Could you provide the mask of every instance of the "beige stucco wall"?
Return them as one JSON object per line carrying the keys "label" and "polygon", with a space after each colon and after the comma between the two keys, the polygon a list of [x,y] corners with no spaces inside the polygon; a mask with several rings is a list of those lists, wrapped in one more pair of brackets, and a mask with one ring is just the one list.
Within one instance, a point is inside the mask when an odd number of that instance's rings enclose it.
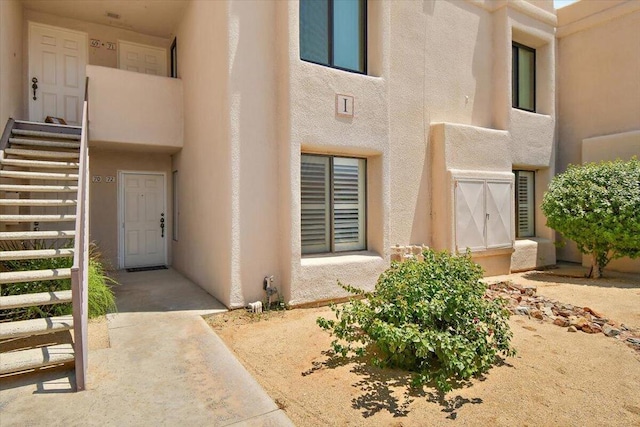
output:
{"label": "beige stucco wall", "polygon": [[183,273],[225,304],[230,306],[232,251],[231,237],[232,233],[231,204],[232,173],[231,152],[229,141],[230,128],[229,115],[229,62],[228,7],[226,2],[192,1],[188,6],[177,31],[179,77],[183,80],[184,130],[184,148],[173,156],[172,170],[177,170],[179,177],[179,240],[173,243],[173,266]]}
{"label": "beige stucco wall", "polygon": [[[179,173],[179,241],[171,243],[174,266],[231,308],[263,298],[262,277],[273,274],[286,300],[293,304],[344,296],[336,280],[370,289],[389,262],[389,249],[392,245],[425,244],[451,249],[451,173],[455,170],[478,176],[510,176],[514,167],[537,170],[537,199],[554,171],[555,85],[555,18],[551,0],[511,1],[470,1],[368,2],[368,76],[350,73],[301,61],[299,50],[299,2],[243,2],[192,0],[176,31],[178,42],[178,66],[183,95],[177,94],[179,81],[172,81],[166,99],[183,98],[183,149],[172,154],[170,167],[166,165],[167,154],[121,153],[96,150],[91,170],[122,168],[138,156],[151,156],[146,166]],[[300,239],[300,154],[304,152],[355,156],[367,158],[367,251],[302,257]],[[139,98],[121,108],[113,108],[114,80],[119,80],[122,92],[136,93],[145,85],[133,77],[120,79],[121,72],[89,67],[89,75],[102,75],[109,84],[91,89],[90,98],[98,107],[92,114],[92,144],[102,140],[175,148],[174,125],[163,114],[150,114],[159,106]],[[526,113],[511,109],[511,42],[515,40],[533,46],[538,52],[538,113]],[[127,33],[122,30],[28,11],[24,19],[85,31],[104,42],[119,38],[168,48],[170,41]],[[477,259],[490,273],[539,264],[539,251],[524,243],[506,251],[477,254]],[[109,240],[109,212],[98,211],[95,232],[112,256],[116,244]],[[335,94],[353,95],[355,104],[353,119],[335,115]],[[115,53],[89,49],[89,64],[115,67]],[[536,236],[543,241],[550,233],[538,216]],[[109,186],[97,186],[94,194],[109,199]],[[161,122],[149,127],[149,119]]]}
{"label": "beige stucco wall", "polygon": [[22,63],[23,58],[22,41],[23,14],[21,3],[17,0],[2,0],[0,4],[0,126],[3,130],[8,118],[24,119],[23,110],[24,101],[23,96]]}
{"label": "beige stucco wall", "polygon": [[[543,193],[554,171],[555,155],[555,45],[554,32],[555,16],[549,13],[548,1],[543,9],[515,2],[431,2],[428,11],[435,22],[425,25],[437,27],[429,34],[427,46],[433,44],[440,47],[426,56],[434,72],[425,74],[430,98],[437,98],[432,94],[440,92],[439,99],[457,99],[457,105],[439,105],[427,100],[425,104],[425,115],[430,116],[431,185],[432,245],[438,249],[455,250],[453,187],[455,176],[490,178],[511,176],[512,169],[536,170],[536,237],[529,239],[516,239],[511,250],[492,250],[474,253],[474,259],[483,266],[487,275],[500,274],[554,264],[553,231],[544,226],[545,220],[539,208]],[[514,41],[536,48],[536,113],[511,108],[511,46]],[[454,67],[456,63],[470,61],[468,65],[454,69],[454,90],[441,83],[449,77],[439,65],[448,61]],[[460,22],[460,26],[447,31],[451,21]]]}
{"label": "beige stucco wall", "polygon": [[[172,225],[171,221],[172,215],[171,158],[169,154],[158,153],[103,150],[96,148],[90,148],[90,176],[101,176],[102,180],[98,183],[90,181],[90,240],[96,243],[105,260],[109,263],[111,268],[118,268],[118,240],[119,236],[118,219],[118,210],[120,206],[118,199],[118,171],[148,171],[165,173],[166,199],[166,206],[165,217],[169,219],[165,233],[168,256],[167,262],[171,265],[171,247]],[[112,176],[116,178],[115,182],[106,182],[105,176]]]}
{"label": "beige stucco wall", "polygon": [[588,138],[582,140],[581,153],[583,163],[591,162],[612,161],[619,159],[626,161],[631,159],[634,156],[640,156],[640,128],[638,130]]}
{"label": "beige stucco wall", "polygon": [[134,146],[139,150],[152,150],[168,152],[177,152],[183,145],[183,130],[184,124],[182,79],[156,76],[99,66],[88,65],[86,71],[89,82],[89,125],[92,145],[104,147],[109,146]]}
{"label": "beige stucco wall", "polygon": [[280,270],[278,201],[279,197],[278,172],[277,106],[276,88],[278,84],[278,69],[274,58],[276,54],[276,2],[230,2],[229,7],[229,72],[231,168],[233,172],[232,183],[232,280],[231,305],[240,306],[250,302],[264,299],[263,280],[265,276],[274,276],[274,285],[280,289],[283,283]]}
{"label": "beige stucco wall", "polygon": [[[388,163],[389,142],[387,81],[388,77],[389,18],[390,2],[369,2],[369,23],[379,31],[369,39],[368,69],[371,75],[366,76],[342,71],[301,61],[299,51],[299,10],[297,2],[289,2],[277,9],[279,16],[288,30],[279,41],[279,46],[285,53],[280,71],[286,74],[279,101],[282,108],[280,117],[286,125],[279,129],[279,143],[283,144],[279,153],[280,168],[285,164],[287,169],[280,179],[282,230],[281,251],[284,255],[281,264],[289,283],[286,295],[292,305],[322,299],[339,297],[346,295],[336,284],[337,280],[372,290],[378,275],[388,266],[388,239],[390,195],[389,187],[390,173]],[[330,254],[322,256],[302,256],[300,237],[300,152],[356,156],[367,158],[367,245],[369,250],[350,254]],[[335,112],[335,94],[354,95],[354,118],[338,117]]]}
{"label": "beige stucco wall", "polygon": [[[640,38],[637,33],[640,26],[640,3],[635,1],[603,1],[592,0],[579,2],[558,10],[558,102],[559,115],[557,168],[559,172],[564,171],[568,164],[579,164],[588,160],[582,157],[583,140],[591,138],[640,130]],[[589,161],[623,156],[626,152],[622,145],[616,146],[612,140],[600,140],[601,148],[591,150]],[[582,261],[582,256],[572,243],[557,251],[559,259],[577,262]],[[612,270],[618,268],[618,262],[611,265]]]}

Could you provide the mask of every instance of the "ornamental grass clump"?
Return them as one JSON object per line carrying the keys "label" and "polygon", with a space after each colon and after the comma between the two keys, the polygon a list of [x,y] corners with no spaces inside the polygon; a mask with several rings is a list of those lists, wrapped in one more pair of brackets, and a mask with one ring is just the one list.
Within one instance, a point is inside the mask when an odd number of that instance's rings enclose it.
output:
{"label": "ornamental grass clump", "polygon": [[[92,243],[89,250],[88,293],[88,318],[95,318],[117,310],[112,286],[119,284],[106,273],[101,254],[96,245]],[[24,320],[68,315],[72,315],[72,303],[63,303],[8,309],[0,309],[0,322]],[[71,290],[71,279],[57,279],[0,285],[0,296],[6,296],[50,292]],[[71,257],[12,260],[0,261],[0,271],[17,271],[59,269],[70,268],[74,262]],[[55,244],[49,244],[45,241],[39,240],[26,242],[8,241],[0,242],[0,251],[10,251],[48,249],[56,248]],[[72,247],[71,244],[63,247]]]}
{"label": "ornamental grass clump", "polygon": [[395,263],[381,275],[372,294],[341,283],[343,288],[357,296],[365,298],[351,300],[342,306],[331,306],[337,320],[317,318],[318,325],[336,337],[331,346],[335,353],[344,356],[351,354],[368,357],[375,366],[399,368],[415,372],[414,385],[419,386],[432,382],[440,392],[450,391],[456,384],[487,372],[498,359],[498,355],[511,356],[516,353],[509,343],[512,335],[507,322],[509,315],[503,300],[484,299],[486,286],[481,282],[482,268],[472,262],[469,254],[458,256],[426,249],[423,261],[411,260],[401,263]]}

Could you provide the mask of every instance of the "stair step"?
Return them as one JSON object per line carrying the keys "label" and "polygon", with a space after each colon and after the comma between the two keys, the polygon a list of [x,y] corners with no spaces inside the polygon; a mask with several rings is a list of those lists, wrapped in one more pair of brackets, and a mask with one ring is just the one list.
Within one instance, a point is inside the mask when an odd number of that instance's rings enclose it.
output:
{"label": "stair step", "polygon": [[49,207],[62,206],[75,206],[78,202],[74,199],[0,199],[0,206],[45,206]]}
{"label": "stair step", "polygon": [[28,146],[49,147],[61,148],[65,148],[80,149],[80,143],[78,142],[54,141],[42,139],[36,139],[14,138],[10,138],[9,142],[11,146],[15,145]]}
{"label": "stair step", "polygon": [[60,268],[58,269],[32,270],[24,271],[0,272],[0,284],[10,284],[37,281],[67,279],[71,277],[71,268]]}
{"label": "stair step", "polygon": [[9,222],[57,222],[76,221],[76,215],[70,214],[58,214],[56,215],[0,215],[0,221]]}
{"label": "stair step", "polygon": [[0,261],[17,260],[37,259],[67,257],[73,257],[75,251],[71,248],[63,248],[59,249],[51,249],[29,250],[7,251],[0,251]]}
{"label": "stair step", "polygon": [[72,302],[72,290],[65,290],[63,291],[48,292],[16,295],[0,297],[0,309],[10,309],[44,305],[58,304]]}
{"label": "stair step", "polygon": [[0,170],[0,178],[28,179],[43,180],[78,180],[78,174],[64,173],[37,172],[23,171],[16,171]]}
{"label": "stair step", "polygon": [[5,155],[10,155],[23,157],[36,158],[68,159],[79,159],[79,153],[76,151],[56,151],[38,150],[34,150],[14,148],[6,148],[4,151]]}
{"label": "stair step", "polygon": [[70,363],[74,361],[74,350],[72,344],[60,344],[5,353],[2,354],[2,362],[0,365],[0,375],[2,375],[39,368],[44,366],[55,365],[66,363]]}
{"label": "stair step", "polygon": [[77,186],[59,185],[24,185],[4,184],[0,184],[0,190],[4,191],[19,192],[77,192],[78,189]]}
{"label": "stair step", "polygon": [[62,139],[79,141],[82,135],[67,133],[61,133],[41,131],[30,130],[22,129],[15,129],[11,130],[13,135],[29,136],[34,137],[45,138]]}
{"label": "stair step", "polygon": [[[73,329],[73,320],[72,316],[56,316],[58,317],[43,318],[0,323],[0,339],[18,338],[28,336],[46,334],[61,331]],[[3,353],[2,358],[4,363],[4,356],[9,353]]]}
{"label": "stair step", "polygon": [[0,241],[25,240],[56,239],[60,239],[75,238],[75,230],[68,230],[66,231],[28,231],[6,232],[0,232]]}
{"label": "stair step", "polygon": [[3,165],[8,166],[31,168],[46,168],[69,169],[79,169],[79,163],[75,162],[63,162],[47,161],[35,160],[13,159],[2,159],[0,163]]}

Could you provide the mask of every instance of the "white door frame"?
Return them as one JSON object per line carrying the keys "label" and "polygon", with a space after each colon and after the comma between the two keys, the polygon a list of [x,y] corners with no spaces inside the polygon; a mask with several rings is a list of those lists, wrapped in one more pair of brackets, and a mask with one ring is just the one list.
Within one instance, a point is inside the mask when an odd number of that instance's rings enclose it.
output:
{"label": "white door frame", "polygon": [[[125,205],[124,196],[125,191],[124,184],[124,175],[129,174],[156,175],[161,175],[163,179],[163,185],[164,189],[162,197],[162,208],[165,215],[165,238],[166,240],[169,232],[168,228],[167,211],[167,190],[166,173],[159,171],[146,171],[124,170],[117,170],[118,188],[117,201],[118,225],[118,251],[117,258],[119,270],[125,268],[124,251],[124,209]],[[168,255],[168,245],[164,239],[164,264],[167,265]]]}
{"label": "white door frame", "polygon": [[[28,21],[27,40],[27,52],[28,74],[25,84],[27,85],[27,114],[30,120],[31,110],[31,100],[33,95],[32,88],[32,84],[31,80],[34,75],[33,65],[31,59],[32,27],[39,27],[57,31],[61,31],[71,33],[82,37],[84,41],[81,48],[83,51],[85,59],[85,77],[86,75],[86,67],[89,63],[88,40],[88,33],[86,32],[40,23],[41,22]],[[82,88],[84,86],[84,77],[80,83]],[[83,90],[83,97],[84,95],[84,88]]]}

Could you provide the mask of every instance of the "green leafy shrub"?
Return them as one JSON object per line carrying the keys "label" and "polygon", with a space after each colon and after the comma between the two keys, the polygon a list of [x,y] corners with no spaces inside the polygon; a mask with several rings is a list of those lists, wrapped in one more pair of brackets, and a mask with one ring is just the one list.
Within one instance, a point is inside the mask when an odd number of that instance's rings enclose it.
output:
{"label": "green leafy shrub", "polygon": [[317,319],[318,325],[336,337],[332,344],[333,351],[344,356],[352,353],[358,356],[369,356],[376,366],[401,368],[415,372],[414,385],[422,385],[433,381],[437,389],[443,392],[449,391],[457,382],[485,373],[496,361],[499,353],[508,356],[516,354],[510,344],[511,334],[507,321],[509,314],[502,300],[492,301],[484,298],[486,286],[480,281],[482,269],[470,260],[470,255],[454,256],[446,252],[426,250],[424,262],[413,260],[394,264],[380,276],[373,293],[368,294],[359,289],[340,284],[343,288],[366,299],[353,299],[340,307],[331,306],[337,320]]}
{"label": "green leafy shrub", "polygon": [[640,161],[635,158],[626,162],[619,160],[612,162],[590,163],[579,166],[571,165],[565,172],[554,177],[543,199],[542,210],[547,218],[547,225],[563,234],[563,236],[576,242],[581,253],[591,255],[593,264],[592,273],[596,278],[601,276],[604,268],[613,259],[624,257],[636,258],[640,256]]}
{"label": "green leafy shrub", "polygon": [[[93,243],[90,248],[88,296],[88,309],[90,318],[100,316],[116,309],[115,298],[110,286],[118,283],[106,275],[104,267],[101,261],[101,256],[96,247]],[[0,310],[0,321],[13,320],[21,320],[68,315],[72,314],[72,303],[66,303]],[[54,280],[37,281],[14,284],[0,285],[0,295],[3,296],[71,290],[71,279],[58,279]],[[0,271],[16,271],[71,268],[73,262],[72,258],[68,257],[55,258],[16,260],[0,261]],[[1,244],[1,250],[6,251],[48,249],[56,247],[54,243],[49,245],[44,241],[6,241]]]}

